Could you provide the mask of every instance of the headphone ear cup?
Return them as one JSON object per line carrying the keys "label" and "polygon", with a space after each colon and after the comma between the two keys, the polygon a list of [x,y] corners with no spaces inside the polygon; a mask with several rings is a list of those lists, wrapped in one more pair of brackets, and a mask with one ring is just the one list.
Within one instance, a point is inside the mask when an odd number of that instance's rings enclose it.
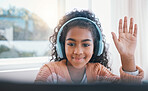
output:
{"label": "headphone ear cup", "polygon": [[99,41],[99,46],[98,55],[96,56],[100,56],[103,52],[104,47],[104,43],[101,41],[100,43]]}
{"label": "headphone ear cup", "polygon": [[61,46],[58,42],[56,45],[56,49],[57,53],[60,58],[63,58],[63,54],[61,48]]}

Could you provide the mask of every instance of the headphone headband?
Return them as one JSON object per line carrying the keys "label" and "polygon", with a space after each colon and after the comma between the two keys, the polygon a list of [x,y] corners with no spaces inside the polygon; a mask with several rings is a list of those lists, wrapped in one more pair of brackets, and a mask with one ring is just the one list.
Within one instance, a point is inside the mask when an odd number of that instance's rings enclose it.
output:
{"label": "headphone headband", "polygon": [[98,54],[96,55],[100,56],[102,54],[104,45],[102,41],[102,34],[99,28],[95,22],[87,18],[83,17],[75,17],[77,18],[73,18],[64,23],[59,30],[58,34],[57,35],[57,39],[56,50],[58,54],[59,57],[62,58],[63,58],[63,55],[61,46],[60,39],[61,33],[64,27],[69,23],[75,20],[86,20],[90,22],[95,25],[95,26],[98,31],[100,37],[99,42],[99,47]]}

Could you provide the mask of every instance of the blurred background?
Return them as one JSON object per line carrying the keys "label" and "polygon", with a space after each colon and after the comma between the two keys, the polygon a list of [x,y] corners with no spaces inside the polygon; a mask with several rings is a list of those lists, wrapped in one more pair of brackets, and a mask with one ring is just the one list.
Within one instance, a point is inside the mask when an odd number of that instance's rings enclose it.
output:
{"label": "blurred background", "polygon": [[115,32],[118,36],[118,25],[119,19],[123,19],[126,15],[128,18],[128,25],[129,23],[129,18],[134,17],[134,23],[138,24],[138,38],[136,51],[135,55],[136,65],[140,66],[145,72],[145,76],[143,80],[148,80],[148,51],[148,35],[147,37],[148,31],[148,4],[148,0],[0,0],[0,80],[2,79],[10,81],[29,82],[33,82],[40,68],[44,63],[49,62],[50,58],[51,50],[51,45],[49,42],[49,38],[53,33],[54,28],[57,24],[60,19],[67,13],[75,9],[80,10],[88,10],[93,12],[99,19],[101,23],[103,30],[104,35],[105,33],[107,43],[109,44],[109,48],[110,64],[113,73],[120,76],[119,69],[121,66],[120,56],[116,48],[112,39],[111,32]]}

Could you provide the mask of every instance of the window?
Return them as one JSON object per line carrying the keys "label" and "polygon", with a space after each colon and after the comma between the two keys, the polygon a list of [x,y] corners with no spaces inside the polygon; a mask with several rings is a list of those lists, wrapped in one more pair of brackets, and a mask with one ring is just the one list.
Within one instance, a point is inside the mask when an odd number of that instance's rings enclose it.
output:
{"label": "window", "polygon": [[50,35],[53,33],[53,29],[56,25],[57,21],[57,0],[1,0],[0,3],[0,58],[9,58],[28,57],[35,57],[46,56],[50,55],[50,45],[48,40]]}
{"label": "window", "polygon": [[25,82],[29,82],[33,83],[36,76],[39,70],[42,65],[50,60],[49,56],[51,51],[50,48],[49,39],[48,41],[49,37],[53,32],[53,28],[56,26],[57,22],[58,15],[57,8],[57,1],[59,0],[0,0],[0,81],[3,80],[12,81]]}

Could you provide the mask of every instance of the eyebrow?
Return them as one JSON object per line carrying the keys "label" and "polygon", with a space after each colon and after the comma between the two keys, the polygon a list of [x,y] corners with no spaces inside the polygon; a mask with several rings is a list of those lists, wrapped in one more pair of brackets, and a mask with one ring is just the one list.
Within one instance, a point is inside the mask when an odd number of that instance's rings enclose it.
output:
{"label": "eyebrow", "polygon": [[91,41],[93,40],[90,39],[86,39],[82,40],[82,42]]}
{"label": "eyebrow", "polygon": [[[72,38],[68,38],[67,40],[66,38],[66,41],[69,40],[76,42],[76,40]],[[80,42],[92,41],[91,39],[85,39]]]}
{"label": "eyebrow", "polygon": [[66,42],[68,40],[75,41],[76,41],[76,40],[72,38],[68,38],[67,40],[66,38]]}

